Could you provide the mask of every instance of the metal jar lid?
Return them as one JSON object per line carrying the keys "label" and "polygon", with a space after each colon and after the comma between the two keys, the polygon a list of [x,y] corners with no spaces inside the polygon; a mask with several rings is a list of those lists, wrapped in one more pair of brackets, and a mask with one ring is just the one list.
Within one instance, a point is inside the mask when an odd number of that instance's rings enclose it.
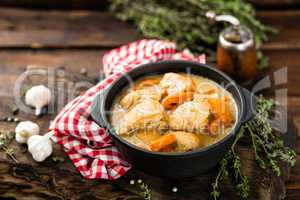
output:
{"label": "metal jar lid", "polygon": [[244,51],[251,47],[253,47],[254,43],[253,36],[252,32],[246,27],[244,26],[231,26],[227,28],[219,35],[219,42],[222,47],[229,50],[238,51]]}

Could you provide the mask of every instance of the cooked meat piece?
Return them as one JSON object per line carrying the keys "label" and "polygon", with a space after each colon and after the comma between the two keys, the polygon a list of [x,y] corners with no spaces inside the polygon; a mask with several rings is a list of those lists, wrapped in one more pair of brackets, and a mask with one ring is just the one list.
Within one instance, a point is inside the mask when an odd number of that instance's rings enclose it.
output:
{"label": "cooked meat piece", "polygon": [[123,108],[128,109],[129,109],[133,106],[138,103],[142,100],[148,99],[152,99],[158,101],[161,99],[162,94],[161,90],[159,86],[151,86],[153,87],[149,87],[139,90],[135,90],[130,92],[121,99],[120,104]]}
{"label": "cooked meat piece", "polygon": [[169,124],[171,129],[191,132],[198,133],[202,133],[203,130],[208,123],[209,118],[210,114],[210,107],[208,103],[202,102],[203,103],[198,102],[194,102],[190,101],[183,104],[177,107],[177,109],[170,115]]}
{"label": "cooked meat piece", "polygon": [[170,95],[172,95],[179,92],[188,91],[192,91],[194,88],[194,84],[192,79],[188,77],[183,76],[175,73],[166,73],[163,77],[163,78],[160,82],[160,84],[161,88],[167,90],[167,94]]}
{"label": "cooked meat piece", "polygon": [[156,129],[161,130],[166,128],[167,126],[166,117],[165,112],[161,104],[157,101],[149,99],[145,99],[147,100],[142,101],[137,104],[126,114],[125,113],[124,119],[120,122],[120,126],[117,129],[118,134],[129,134],[134,131],[141,130],[152,129]]}
{"label": "cooked meat piece", "polygon": [[193,97],[193,101],[195,102],[209,104],[209,100],[212,99],[217,99],[219,98],[219,94],[215,93],[216,94],[208,94],[210,95],[195,93]]}
{"label": "cooked meat piece", "polygon": [[206,95],[218,93],[219,92],[219,88],[216,84],[211,81],[204,79],[206,81],[198,81],[198,82],[194,80],[196,83],[196,90],[195,88],[196,92],[197,92],[201,94],[206,94]]}
{"label": "cooked meat piece", "polygon": [[197,80],[199,79],[194,80],[196,87],[195,91],[196,93],[195,97],[195,101],[200,100],[201,100],[204,98],[217,98],[221,95],[221,91],[219,87],[214,83],[211,81],[207,80],[203,78],[203,80]]}
{"label": "cooked meat piece", "polygon": [[160,78],[148,78],[150,79],[145,79],[140,81],[134,86],[134,90],[138,90],[143,88],[152,86],[157,85],[159,84],[160,80]]}
{"label": "cooked meat piece", "polygon": [[155,130],[149,130],[145,131],[137,131],[139,132],[135,133],[136,137],[137,137],[141,140],[146,144],[149,144],[154,141],[161,137],[162,135],[159,131]]}
{"label": "cooked meat piece", "polygon": [[195,135],[197,134],[181,131],[173,131],[169,133],[173,133],[176,136],[177,144],[176,150],[178,151],[182,151],[184,152],[193,150],[198,148],[201,146],[201,142],[199,138]]}

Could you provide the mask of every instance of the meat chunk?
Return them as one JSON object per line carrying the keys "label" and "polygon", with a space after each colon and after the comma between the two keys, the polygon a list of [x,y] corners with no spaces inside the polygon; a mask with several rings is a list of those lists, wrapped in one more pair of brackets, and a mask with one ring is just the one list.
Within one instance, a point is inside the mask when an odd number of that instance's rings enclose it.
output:
{"label": "meat chunk", "polygon": [[162,135],[159,131],[155,130],[150,130],[146,131],[137,131],[139,132],[135,133],[136,137],[137,137],[141,140],[146,144],[149,144],[154,141],[161,137]]}
{"label": "meat chunk", "polygon": [[138,103],[143,100],[150,99],[158,101],[161,99],[162,94],[161,90],[159,86],[151,86],[153,87],[148,87],[143,89],[137,90],[132,91],[126,95],[121,99],[120,104],[123,108],[128,109],[129,109]]}
{"label": "meat chunk", "polygon": [[162,89],[166,90],[168,95],[172,95],[180,92],[187,91],[192,91],[194,88],[194,84],[192,79],[188,77],[183,76],[175,73],[166,73],[163,78],[160,82],[160,85]]}
{"label": "meat chunk", "polygon": [[196,134],[182,131],[173,131],[169,133],[175,134],[177,143],[176,150],[178,151],[182,151],[184,152],[193,150],[198,148],[201,146],[201,142],[199,138],[198,138]]}
{"label": "meat chunk", "polygon": [[138,90],[143,88],[150,87],[156,85],[158,85],[160,81],[160,78],[147,78],[149,79],[145,79],[138,82],[134,87],[135,90]]}
{"label": "meat chunk", "polygon": [[161,130],[166,128],[167,126],[165,111],[159,102],[151,99],[147,99],[147,100],[142,101],[134,106],[129,112],[125,114],[124,118],[120,125],[117,129],[118,134],[129,134],[134,131],[141,130],[152,129],[156,129]]}
{"label": "meat chunk", "polygon": [[195,91],[197,92],[194,99],[195,99],[195,101],[201,100],[209,98],[219,98],[221,94],[222,93],[220,89],[216,84],[211,81],[204,79],[202,80],[194,80],[196,84],[195,83],[196,87]]}
{"label": "meat chunk", "polygon": [[149,147],[149,146],[136,136],[134,135],[130,136],[127,136],[123,137],[124,139],[130,143],[135,145],[143,149],[150,150]]}
{"label": "meat chunk", "polygon": [[171,129],[197,133],[202,133],[205,127],[208,123],[209,118],[210,114],[210,107],[208,103],[202,102],[194,102],[190,101],[183,104],[177,107],[177,109],[170,115],[169,124]]}
{"label": "meat chunk", "polygon": [[164,152],[173,151],[185,152],[194,150],[198,148],[202,145],[200,140],[197,136],[197,135],[192,133],[180,131],[169,131],[171,132],[167,132],[164,136],[159,135],[155,137],[155,139],[151,142],[145,142],[142,138],[141,140],[140,136],[135,134],[131,136],[125,136],[124,139],[133,144],[141,148],[153,151],[160,151]]}
{"label": "meat chunk", "polygon": [[200,80],[194,80],[196,83],[196,89],[195,89],[198,93],[202,94],[206,94],[207,95],[217,93],[219,92],[219,88],[216,83],[213,82],[207,79],[204,78]]}

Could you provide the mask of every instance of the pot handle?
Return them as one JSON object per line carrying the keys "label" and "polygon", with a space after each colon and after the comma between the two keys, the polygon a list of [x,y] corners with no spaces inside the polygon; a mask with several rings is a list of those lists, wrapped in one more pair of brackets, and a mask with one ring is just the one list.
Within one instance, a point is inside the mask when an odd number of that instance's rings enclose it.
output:
{"label": "pot handle", "polygon": [[91,115],[94,121],[99,125],[104,128],[106,128],[106,127],[101,115],[103,100],[103,96],[106,91],[105,89],[103,90],[99,93],[99,94],[95,96],[93,101],[91,111]]}
{"label": "pot handle", "polygon": [[240,90],[241,91],[243,95],[244,107],[244,113],[242,117],[241,118],[241,122],[244,123],[248,121],[253,117],[255,113],[256,103],[256,98],[254,94],[247,89],[243,88],[244,87],[239,86]]}

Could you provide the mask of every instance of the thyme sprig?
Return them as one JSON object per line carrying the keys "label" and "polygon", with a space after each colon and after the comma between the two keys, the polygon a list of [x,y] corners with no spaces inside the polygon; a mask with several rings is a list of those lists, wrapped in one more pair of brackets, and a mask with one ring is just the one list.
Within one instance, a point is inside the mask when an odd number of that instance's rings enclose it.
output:
{"label": "thyme sprig", "polygon": [[[260,47],[262,43],[268,39],[268,34],[276,31],[268,26],[266,26],[256,19],[255,14],[255,9],[248,3],[241,0],[170,0],[166,1],[154,0],[111,0],[111,9],[116,16],[122,20],[133,22],[145,37],[155,38],[168,40],[176,42],[178,48],[183,49],[188,48],[195,53],[208,53],[213,60],[215,52],[214,50],[218,40],[218,36],[221,30],[223,30],[225,26],[223,23],[213,24],[207,19],[205,15],[207,11],[213,11],[217,14],[230,14],[238,18],[242,24],[248,27],[253,31],[257,47]],[[263,68],[267,66],[267,61],[264,57],[261,51],[258,51],[259,67]]]}
{"label": "thyme sprig", "polygon": [[58,163],[63,163],[65,161],[64,157],[59,156],[57,155],[53,155],[51,158],[53,162]]}
{"label": "thyme sprig", "polygon": [[240,157],[235,151],[236,145],[240,139],[246,135],[250,136],[256,160],[261,168],[265,170],[271,169],[271,171],[279,177],[281,174],[281,170],[278,161],[280,160],[291,166],[295,165],[296,157],[296,153],[291,149],[285,146],[281,137],[275,133],[270,124],[270,114],[275,104],[273,100],[269,100],[262,97],[257,97],[257,106],[255,116],[249,121],[242,126],[230,150],[220,162],[220,168],[213,184],[212,185],[212,190],[211,194],[214,199],[218,199],[220,196],[220,182],[226,178],[229,174],[233,174],[235,186],[237,193],[242,199],[246,199],[249,195],[249,186],[247,177],[242,174],[241,167]]}
{"label": "thyme sprig", "polygon": [[141,194],[144,199],[146,200],[150,200],[152,199],[152,195],[150,187],[145,183],[144,183],[142,180],[139,184],[141,190],[142,190]]}
{"label": "thyme sprig", "polygon": [[14,155],[14,152],[12,148],[8,147],[8,146],[12,141],[15,137],[15,133],[13,132],[10,132],[6,133],[1,133],[0,138],[0,149],[15,162],[18,163],[18,161]]}
{"label": "thyme sprig", "polygon": [[[143,197],[144,200],[150,200],[152,199],[152,195],[151,190],[148,184],[145,183],[142,179],[138,179],[137,182],[137,184],[136,184],[140,191],[139,193],[141,197]],[[135,180],[131,179],[133,180],[130,180],[130,184],[133,185],[135,185]]]}
{"label": "thyme sprig", "polygon": [[237,135],[237,136],[234,141],[230,151],[223,158],[220,163],[220,168],[216,178],[213,184],[212,183],[213,190],[211,193],[211,195],[215,200],[219,198],[221,193],[220,192],[220,182],[222,181],[230,175],[233,177],[233,181],[235,184],[235,188],[237,192],[238,195],[243,199],[247,198],[249,194],[249,189],[248,178],[244,175],[242,174],[241,169],[241,161],[239,155],[236,153],[235,148],[236,144],[244,135],[244,129],[242,128]]}

